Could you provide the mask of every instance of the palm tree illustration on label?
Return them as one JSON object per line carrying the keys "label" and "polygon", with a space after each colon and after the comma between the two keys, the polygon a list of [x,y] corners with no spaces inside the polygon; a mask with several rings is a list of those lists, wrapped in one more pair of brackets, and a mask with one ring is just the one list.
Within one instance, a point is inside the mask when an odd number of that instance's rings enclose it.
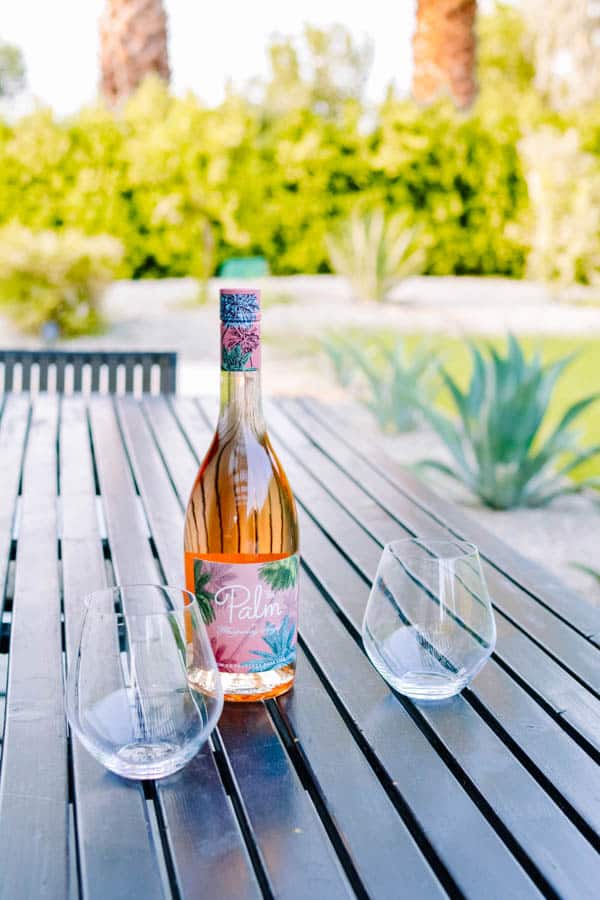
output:
{"label": "palm tree illustration on label", "polygon": [[256,673],[291,664],[295,661],[297,633],[297,607],[299,560],[297,554],[282,559],[262,564],[224,564],[197,559],[193,562],[196,596],[213,648],[218,665],[223,671]]}

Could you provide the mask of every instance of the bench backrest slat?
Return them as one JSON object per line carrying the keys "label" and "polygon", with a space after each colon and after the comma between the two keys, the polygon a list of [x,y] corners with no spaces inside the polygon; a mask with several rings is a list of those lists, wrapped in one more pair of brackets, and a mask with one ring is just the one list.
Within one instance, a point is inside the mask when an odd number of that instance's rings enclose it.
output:
{"label": "bench backrest slat", "polygon": [[[54,391],[61,394],[66,392],[69,379],[66,372],[71,371],[71,393],[102,393],[102,371],[106,368],[108,375],[107,393],[112,394],[120,393],[131,394],[139,393],[139,381],[142,394],[172,394],[176,392],[177,353],[172,352],[120,351],[0,350],[0,372],[3,376],[0,385],[5,392],[13,392],[18,382],[21,391],[31,391],[35,384],[32,374],[33,366],[38,369],[37,390],[47,392],[52,381],[49,375],[54,372]],[[153,369],[158,371],[158,384],[153,387]],[[20,379],[16,382],[14,375],[20,371]],[[119,371],[124,372],[124,388],[122,375],[119,379]],[[141,378],[136,376],[136,372],[141,372]]]}

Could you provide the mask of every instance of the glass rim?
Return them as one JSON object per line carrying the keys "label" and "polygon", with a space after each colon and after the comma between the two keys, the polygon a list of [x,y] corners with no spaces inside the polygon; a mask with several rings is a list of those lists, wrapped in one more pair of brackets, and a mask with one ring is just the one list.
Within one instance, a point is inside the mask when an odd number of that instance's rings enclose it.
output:
{"label": "glass rim", "polygon": [[396,552],[397,548],[408,547],[419,547],[425,550],[429,549],[434,550],[439,546],[454,547],[458,552],[442,554],[423,561],[432,564],[441,561],[452,562],[473,557],[479,558],[479,551],[477,546],[472,542],[459,538],[415,537],[401,538],[388,542],[384,545],[383,552],[388,551],[395,558],[399,558]]}
{"label": "glass rim", "polygon": [[[157,617],[184,612],[192,607],[196,600],[195,595],[187,589],[177,585],[144,582],[138,583],[121,583],[96,589],[84,595],[83,602],[87,613],[93,612],[97,609],[95,601],[101,596],[121,592],[140,590],[163,592],[170,594],[184,595],[186,600],[179,605],[172,609],[142,611],[131,612],[114,610],[114,617],[132,618]],[[98,611],[104,613],[104,609]]]}

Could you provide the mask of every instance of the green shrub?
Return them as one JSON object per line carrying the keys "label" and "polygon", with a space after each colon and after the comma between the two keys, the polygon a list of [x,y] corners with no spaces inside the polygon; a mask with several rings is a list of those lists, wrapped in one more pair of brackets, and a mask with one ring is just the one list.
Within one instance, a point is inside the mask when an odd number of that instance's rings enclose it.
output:
{"label": "green shrub", "polygon": [[[420,244],[425,251],[424,272],[431,274],[499,274],[522,277],[531,239],[528,190],[519,145],[524,134],[548,124],[562,132],[573,126],[581,136],[581,153],[597,160],[600,155],[600,105],[562,117],[547,110],[531,85],[528,64],[522,52],[514,72],[503,77],[503,62],[516,24],[511,13],[500,29],[500,44],[486,36],[481,96],[470,115],[459,115],[450,104],[438,103],[424,110],[412,102],[391,96],[366,118],[358,103],[337,103],[335,115],[321,115],[315,102],[273,110],[231,93],[218,108],[204,108],[194,96],[174,97],[159,79],[148,79],[118,114],[96,105],[62,121],[43,109],[12,124],[0,121],[0,225],[15,220],[33,230],[76,228],[89,235],[110,234],[121,241],[125,250],[119,273],[123,277],[195,275],[201,279],[230,257],[263,256],[274,274],[329,272],[332,266],[326,235],[336,232],[358,207],[367,213],[382,209],[387,219],[406,213],[409,227],[420,227]],[[566,190],[578,198],[587,184],[587,174],[580,177],[566,164]],[[591,199],[586,208],[586,236],[596,240]],[[587,278],[585,267],[579,260],[570,268],[576,278]],[[574,200],[571,222],[580,214]],[[584,228],[572,230],[581,242]]]}
{"label": "green shrub", "polygon": [[577,282],[595,283],[600,277],[600,163],[593,155],[582,150],[580,137],[574,127],[563,133],[547,126],[525,136],[518,145],[523,158],[530,203],[521,226],[522,239],[530,245],[526,271],[530,277],[567,286]]}
{"label": "green shrub", "polygon": [[357,399],[370,410],[382,430],[392,433],[404,432],[415,428],[421,417],[421,410],[432,405],[437,388],[434,377],[438,367],[436,358],[427,347],[419,346],[409,355],[404,340],[399,337],[391,347],[386,340],[371,341],[369,348],[365,349],[363,340],[351,340],[329,339],[322,342],[322,346],[333,366],[339,384],[343,387],[351,387]]}
{"label": "green shrub", "polygon": [[520,506],[542,506],[561,495],[580,491],[587,482],[573,483],[564,477],[582,463],[600,453],[600,444],[582,450],[572,424],[600,395],[589,396],[570,405],[548,437],[542,441],[539,436],[556,383],[573,357],[568,356],[545,366],[537,353],[527,362],[516,338],[510,336],[505,357],[490,346],[485,354],[475,346],[471,347],[473,366],[469,388],[463,392],[448,372],[442,369],[441,374],[459,415],[458,423],[429,406],[423,408],[424,414],[450,453],[453,463],[447,464],[434,460],[424,460],[420,466],[435,469],[462,483],[486,505],[496,509],[508,509]]}
{"label": "green shrub", "polygon": [[101,324],[99,303],[102,291],[109,282],[122,257],[122,246],[116,239],[108,236],[89,237],[74,229],[33,231],[14,223],[0,228],[0,303],[4,304],[19,325],[26,331],[37,333],[46,322],[55,322],[63,335],[76,335],[96,330]]}
{"label": "green shrub", "polygon": [[126,250],[119,274],[125,277],[196,275],[203,278],[212,254],[203,253],[207,226],[214,240],[214,267],[233,256],[265,256],[273,274],[328,272],[331,268],[325,237],[350,217],[358,202],[366,210],[383,209],[389,218],[404,210],[425,230],[426,271],[441,274],[472,272],[521,275],[524,262],[523,246],[505,235],[505,224],[517,217],[526,194],[516,147],[519,131],[510,116],[500,130],[479,112],[465,119],[443,105],[423,111],[412,103],[389,99],[381,108],[367,131],[358,104],[348,104],[342,118],[329,119],[308,108],[294,108],[276,116],[233,94],[214,110],[205,108],[192,96],[173,98],[161,82],[149,78],[118,115],[98,106],[85,109],[71,119],[59,120],[43,109],[13,124],[0,122],[0,225],[15,220],[32,229],[75,227],[90,235],[107,233],[119,239]]}
{"label": "green shrub", "polygon": [[327,245],[334,270],[349,280],[358,298],[379,302],[385,300],[393,289],[406,277],[419,273],[423,269],[424,257],[424,248],[419,244],[417,230],[409,226],[407,214],[397,214],[387,219],[380,208],[368,213],[353,212],[349,220],[345,221],[337,231],[327,236]]}
{"label": "green shrub", "polygon": [[389,210],[413,210],[414,222],[422,226],[427,243],[425,273],[430,274],[501,274],[521,277],[524,271],[526,252],[522,239],[507,232],[507,226],[517,218],[528,201],[516,144],[520,135],[518,121],[509,113],[487,122],[488,111],[478,106],[475,112],[467,117],[459,115],[450,104],[440,103],[423,110],[409,101],[389,100],[380,109],[379,123],[372,137],[372,164],[376,187]]}

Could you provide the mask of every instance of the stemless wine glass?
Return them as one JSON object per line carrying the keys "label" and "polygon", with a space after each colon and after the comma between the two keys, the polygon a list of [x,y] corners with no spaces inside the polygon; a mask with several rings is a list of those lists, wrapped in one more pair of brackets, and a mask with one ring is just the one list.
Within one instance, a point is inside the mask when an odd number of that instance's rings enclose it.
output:
{"label": "stemless wine glass", "polygon": [[223,690],[211,645],[194,596],[183,589],[154,585],[130,585],[105,589],[90,594],[85,601],[86,606],[80,640],[68,673],[66,707],[70,726],[89,752],[107,768],[122,776],[138,779],[163,777],[177,771],[194,756],[215,727],[223,707]]}
{"label": "stemless wine glass", "polygon": [[479,672],[494,649],[496,636],[495,622],[477,548],[473,544],[457,540],[414,539],[391,541],[383,550],[364,616],[362,632],[365,649],[372,662],[389,684],[402,694],[417,700],[441,700],[459,693]]}

